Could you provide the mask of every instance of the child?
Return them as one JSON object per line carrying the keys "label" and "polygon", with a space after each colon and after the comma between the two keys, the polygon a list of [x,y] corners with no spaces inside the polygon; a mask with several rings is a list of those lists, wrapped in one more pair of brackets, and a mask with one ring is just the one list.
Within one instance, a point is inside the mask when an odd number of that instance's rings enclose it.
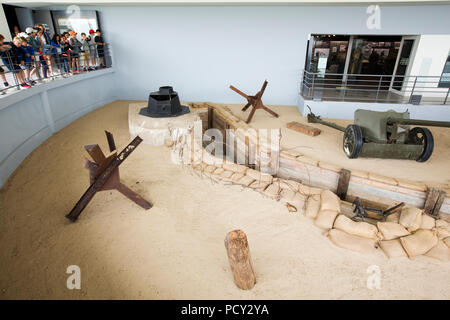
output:
{"label": "child", "polygon": [[37,83],[36,82],[32,80],[32,76],[36,74],[36,68],[34,68],[33,57],[34,59],[34,50],[28,43],[28,37],[21,37],[22,41],[21,49],[22,49],[25,54],[25,65],[23,69],[25,73],[25,81],[31,85],[35,85]]}
{"label": "child", "polygon": [[79,71],[79,56],[81,48],[81,43],[76,37],[77,33],[74,31],[70,31],[70,36],[69,40],[71,56],[72,60],[72,67],[73,73],[78,73]]}
{"label": "child", "polygon": [[89,60],[90,56],[89,51],[89,44],[88,39],[85,33],[81,33],[81,39],[82,37],[81,44],[82,42],[81,51],[81,58],[84,65],[83,70],[86,71],[90,70]]}
{"label": "child", "polygon": [[[11,46],[5,43],[4,42],[5,38],[1,33],[0,36],[0,56],[2,60],[2,63],[6,66],[8,66],[8,52],[11,48]],[[0,66],[0,77],[2,80],[5,87],[5,88],[9,86],[9,84],[4,73],[4,69]]]}
{"label": "child", "polygon": [[19,83],[22,88],[29,88],[30,86],[25,82],[23,69],[25,65],[25,53],[21,48],[22,43],[22,39],[20,37],[16,36],[13,40],[13,41],[14,46],[12,46],[12,62],[13,62],[12,66],[12,70],[16,75],[16,77]]}
{"label": "child", "polygon": [[91,62],[92,69],[96,70],[96,47],[94,39],[95,37],[95,31],[91,29],[89,31],[89,36],[88,38]]}

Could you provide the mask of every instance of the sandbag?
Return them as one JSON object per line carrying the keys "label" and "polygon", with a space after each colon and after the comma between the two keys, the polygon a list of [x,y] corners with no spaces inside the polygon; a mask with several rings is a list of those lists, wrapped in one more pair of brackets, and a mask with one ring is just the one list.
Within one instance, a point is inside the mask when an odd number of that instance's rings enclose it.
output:
{"label": "sandbag", "polygon": [[397,223],[391,222],[377,222],[377,227],[381,234],[383,240],[391,240],[399,238],[405,236],[409,235],[410,233],[405,227]]}
{"label": "sandbag", "polygon": [[284,189],[282,188],[280,193],[280,197],[285,200],[288,201],[289,201],[293,200],[295,195],[296,195],[296,191],[293,191],[288,189]]}
{"label": "sandbag", "polygon": [[443,239],[450,237],[450,230],[444,227],[437,227],[435,229],[437,233],[438,238],[442,240]]}
{"label": "sandbag", "polygon": [[246,175],[255,180],[261,182],[267,182],[268,184],[272,183],[273,178],[271,175],[252,169],[247,169],[246,174]]}
{"label": "sandbag", "polygon": [[211,174],[218,168],[212,165],[208,165],[204,168],[204,172],[207,173]]}
{"label": "sandbag", "polygon": [[308,197],[306,201],[306,205],[305,216],[307,216],[309,218],[315,219],[319,211],[320,207],[320,195],[312,195]]}
{"label": "sandbag", "polygon": [[422,213],[422,218],[421,225],[420,229],[431,229],[435,228],[435,222],[436,220],[432,217],[424,213],[423,215]]}
{"label": "sandbag", "polygon": [[341,230],[336,229],[332,229],[328,232],[328,236],[333,243],[338,246],[346,249],[363,253],[376,253],[376,241],[373,239],[371,239],[349,234]]}
{"label": "sandbag", "polygon": [[333,227],[351,234],[367,238],[376,239],[378,238],[378,231],[377,227],[371,224],[364,222],[356,222],[344,215],[339,215],[336,219]]}
{"label": "sandbag", "polygon": [[400,215],[399,222],[402,225],[410,232],[413,232],[419,229],[421,225],[422,217],[422,210],[419,209],[415,207],[407,207],[402,210],[402,211]]}
{"label": "sandbag", "polygon": [[340,212],[340,200],[338,196],[329,190],[323,190],[321,194],[321,205],[320,210],[323,211],[327,211],[325,210]]}
{"label": "sandbag", "polygon": [[401,212],[396,212],[392,214],[391,214],[386,217],[386,222],[390,222],[399,223],[400,213]]}
{"label": "sandbag", "polygon": [[323,229],[331,229],[333,226],[335,220],[338,213],[337,211],[327,210],[320,210],[317,215],[316,219],[315,220],[315,225]]}
{"label": "sandbag", "polygon": [[244,175],[245,174],[238,173],[234,173],[231,178],[232,181],[236,183],[238,183],[238,182]]}
{"label": "sandbag", "polygon": [[259,181],[255,181],[249,185],[249,187],[258,191],[263,191],[267,188],[270,183],[266,182]]}
{"label": "sandbag", "polygon": [[[296,193],[288,200],[286,200],[286,203],[289,203],[289,205],[294,206],[297,210],[298,213],[303,213],[305,210],[305,206],[307,198],[307,197],[298,193]],[[282,192],[284,191],[286,190],[282,190]]]}
{"label": "sandbag", "polygon": [[437,233],[439,239],[444,239],[448,237],[450,237],[450,224],[446,221],[442,219],[439,219],[435,221],[436,225],[436,229]]}
{"label": "sandbag", "polygon": [[235,163],[231,163],[227,161],[223,163],[222,167],[226,170],[231,171],[235,173],[245,174],[248,168],[246,166],[237,164]]}
{"label": "sandbag", "polygon": [[323,190],[319,188],[311,187],[301,184],[298,187],[298,192],[306,196],[316,195],[320,195]]}
{"label": "sandbag", "polygon": [[407,255],[399,239],[395,239],[393,240],[387,240],[381,241],[380,240],[379,245],[385,254],[390,258],[403,257],[407,257]]}
{"label": "sandbag", "polygon": [[437,259],[441,261],[446,262],[450,261],[450,248],[441,240],[439,240],[438,244],[431,249],[426,253],[425,252],[425,256],[432,258]]}
{"label": "sandbag", "polygon": [[443,241],[449,248],[450,246],[450,237],[446,237]]}
{"label": "sandbag", "polygon": [[425,254],[427,252],[432,248],[438,244],[438,238],[434,230],[428,230],[418,229],[414,234],[410,235],[400,238],[401,243],[406,252],[411,259],[416,256]]}
{"label": "sandbag", "polygon": [[264,193],[268,196],[273,199],[279,199],[279,195],[281,190],[279,183],[279,182],[274,180],[274,182],[267,187],[264,191]]}
{"label": "sandbag", "polygon": [[293,180],[289,180],[281,179],[279,180],[280,184],[280,187],[283,189],[290,190],[288,191],[296,192],[299,190],[299,186],[302,185],[298,182]]}
{"label": "sandbag", "polygon": [[243,176],[243,177],[238,180],[238,183],[242,185],[247,187],[251,185],[255,180],[252,178],[246,175]]}

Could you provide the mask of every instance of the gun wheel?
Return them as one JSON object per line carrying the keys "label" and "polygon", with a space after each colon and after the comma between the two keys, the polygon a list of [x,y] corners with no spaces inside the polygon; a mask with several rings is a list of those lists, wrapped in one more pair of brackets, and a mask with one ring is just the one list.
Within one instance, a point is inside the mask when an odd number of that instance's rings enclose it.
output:
{"label": "gun wheel", "polygon": [[361,129],[358,125],[352,124],[347,127],[344,133],[343,140],[343,149],[348,158],[353,159],[358,157],[362,149],[363,142],[363,138]]}
{"label": "gun wheel", "polygon": [[423,151],[416,161],[420,162],[424,162],[428,160],[431,156],[434,148],[434,139],[432,134],[430,130],[426,128],[422,127],[414,127],[409,131],[408,138],[408,144],[414,144],[423,145]]}

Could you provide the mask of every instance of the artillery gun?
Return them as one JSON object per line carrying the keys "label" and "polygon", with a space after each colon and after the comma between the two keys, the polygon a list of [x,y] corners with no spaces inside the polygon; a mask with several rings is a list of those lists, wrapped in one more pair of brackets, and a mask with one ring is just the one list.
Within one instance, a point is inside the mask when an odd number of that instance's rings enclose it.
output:
{"label": "artillery gun", "polygon": [[424,162],[428,160],[432,154],[434,147],[434,141],[432,133],[428,128],[422,127],[411,127],[412,125],[425,126],[450,127],[450,122],[440,121],[433,121],[410,119],[410,114],[408,111],[402,112],[396,112],[392,110],[382,112],[360,109],[356,110],[354,114],[354,124],[343,127],[334,123],[323,120],[320,117],[313,114],[308,106],[310,112],[307,116],[308,122],[322,124],[344,132],[343,141],[343,150],[349,159],[361,157],[403,159],[415,160],[419,162]]}

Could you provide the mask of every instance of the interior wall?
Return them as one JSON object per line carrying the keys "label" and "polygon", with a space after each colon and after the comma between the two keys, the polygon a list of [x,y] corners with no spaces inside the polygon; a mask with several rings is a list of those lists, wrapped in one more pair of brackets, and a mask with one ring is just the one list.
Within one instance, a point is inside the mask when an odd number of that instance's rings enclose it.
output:
{"label": "interior wall", "polygon": [[0,34],[2,34],[5,38],[6,41],[12,41],[11,36],[8,24],[6,18],[4,10],[2,5],[0,3]]}
{"label": "interior wall", "polygon": [[393,35],[442,34],[450,31],[450,5],[406,6],[381,6],[380,29],[367,29],[367,6],[342,6],[123,6],[95,7],[99,11],[105,38],[111,44],[116,69],[117,93],[123,99],[147,99],[149,93],[162,85],[172,85],[185,101],[210,101],[228,103],[243,103],[244,99],[228,88],[232,84],[246,93],[253,94],[257,92],[266,78],[269,83],[263,98],[266,104],[297,105],[299,97],[300,72],[304,65],[308,35],[312,33],[337,34],[374,34]]}
{"label": "interior wall", "polygon": [[25,31],[26,28],[34,25],[33,11],[29,8],[15,8],[16,15],[19,22],[19,26],[21,31]]}

